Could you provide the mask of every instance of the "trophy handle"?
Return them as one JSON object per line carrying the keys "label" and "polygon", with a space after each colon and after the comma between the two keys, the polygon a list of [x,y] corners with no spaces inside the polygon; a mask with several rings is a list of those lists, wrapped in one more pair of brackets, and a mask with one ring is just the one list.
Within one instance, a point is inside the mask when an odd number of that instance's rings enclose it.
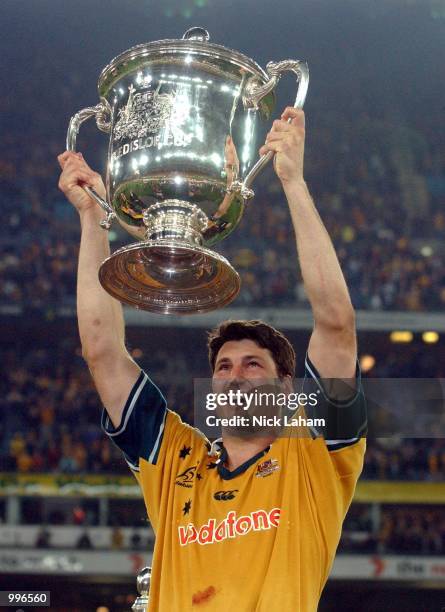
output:
{"label": "trophy handle", "polygon": [[[267,72],[271,79],[263,85],[257,87],[252,91],[248,92],[245,97],[249,104],[256,106],[261,99],[276,87],[283,72],[291,71],[296,74],[298,85],[294,108],[302,108],[306,98],[309,81],[309,71],[307,63],[303,61],[289,60],[284,60],[279,62],[269,62],[266,67]],[[268,153],[260,157],[247,175],[244,181],[243,188],[248,189],[256,177],[265,166],[274,157],[274,152],[270,151]],[[291,119],[287,121],[290,123]]]}
{"label": "trophy handle", "polygon": [[[88,107],[83,109],[78,112],[71,118],[67,133],[66,150],[76,152],[76,141],[80,126],[82,123],[92,117],[96,117],[96,123],[100,131],[109,132],[111,128],[111,120],[107,119],[107,115],[111,113],[107,101],[103,99],[101,103],[93,107]],[[81,188],[107,213],[106,218],[99,224],[105,229],[110,229],[112,220],[116,215],[111,206],[107,201],[100,197],[94,189],[86,185]]]}

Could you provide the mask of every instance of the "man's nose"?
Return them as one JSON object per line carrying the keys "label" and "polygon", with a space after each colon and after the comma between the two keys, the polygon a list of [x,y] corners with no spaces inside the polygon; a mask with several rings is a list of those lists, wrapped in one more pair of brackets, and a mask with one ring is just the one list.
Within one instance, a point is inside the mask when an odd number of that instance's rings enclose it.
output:
{"label": "man's nose", "polygon": [[231,381],[237,382],[241,382],[246,379],[244,377],[243,365],[241,364],[233,364],[230,374],[231,374]]}
{"label": "man's nose", "polygon": [[230,379],[228,385],[231,388],[235,388],[235,389],[239,388],[241,391],[249,389],[249,381],[245,377],[242,368],[237,371],[234,367],[232,370]]}

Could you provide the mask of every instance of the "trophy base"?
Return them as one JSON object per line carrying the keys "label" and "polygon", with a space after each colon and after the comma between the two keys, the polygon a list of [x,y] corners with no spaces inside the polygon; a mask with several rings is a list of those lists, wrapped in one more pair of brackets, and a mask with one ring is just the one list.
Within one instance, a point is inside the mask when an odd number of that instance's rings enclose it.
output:
{"label": "trophy base", "polygon": [[141,242],[121,248],[104,261],[99,270],[99,280],[106,291],[121,302],[139,309],[164,314],[194,314],[206,312],[220,308],[231,302],[239,294],[240,284],[240,276],[224,257],[209,249],[180,240],[159,239]]}

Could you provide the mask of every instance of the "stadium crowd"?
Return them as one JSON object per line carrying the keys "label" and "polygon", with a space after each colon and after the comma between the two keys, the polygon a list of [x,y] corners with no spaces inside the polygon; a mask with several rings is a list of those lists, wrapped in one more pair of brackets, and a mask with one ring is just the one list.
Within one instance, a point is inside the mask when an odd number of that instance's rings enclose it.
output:
{"label": "stadium crowd", "polygon": [[[376,310],[441,310],[445,304],[445,273],[443,243],[445,224],[445,156],[436,127],[442,118],[433,116],[408,124],[392,115],[391,107],[380,109],[380,115],[370,113],[365,101],[357,95],[353,115],[330,107],[329,113],[315,100],[308,111],[305,174],[316,204],[334,242],[356,308]],[[73,92],[78,91],[80,76],[73,73],[63,81],[57,101],[42,99],[42,105],[35,104],[32,122],[21,104],[32,92],[29,81],[20,82],[17,99],[5,97],[1,107],[8,117],[0,144],[0,193],[3,215],[3,231],[0,240],[0,307],[51,312],[74,304],[76,263],[79,235],[78,218],[57,188],[59,170],[55,156],[62,151],[68,118],[65,110],[72,107]],[[297,262],[293,232],[284,196],[270,167],[255,183],[256,198],[249,203],[239,228],[217,247],[240,272],[244,285],[234,305],[307,306]],[[105,162],[103,137],[97,135],[84,154],[92,167],[101,171]],[[22,135],[24,127],[33,146],[23,148]],[[45,79],[45,71],[35,70]],[[132,240],[127,234],[123,239],[128,243]],[[46,91],[44,79],[40,90]]]}
{"label": "stadium crowd", "polygon": [[[445,304],[445,287],[444,262],[439,241],[445,228],[445,215],[442,209],[445,187],[437,201],[431,195],[425,175],[418,175],[423,196],[429,207],[423,221],[406,210],[397,176],[383,159],[375,155],[368,160],[365,155],[360,163],[351,165],[350,156],[331,150],[324,159],[330,159],[331,167],[316,158],[308,163],[308,180],[321,215],[335,244],[356,308],[378,310],[440,310]],[[18,181],[19,169],[4,162],[0,192],[4,210],[4,230],[0,245],[0,305],[16,305],[28,309],[50,310],[74,304],[76,266],[78,243],[78,221],[61,194],[54,189],[58,173],[53,156],[36,164],[27,164]],[[241,273],[242,289],[235,305],[254,305],[260,303],[265,306],[307,305],[297,263],[293,233],[287,208],[275,181],[259,183],[256,199],[250,204],[238,230],[218,247]],[[435,159],[435,166],[443,165],[438,171],[445,175],[445,160]],[[331,186],[324,178],[336,174]],[[323,134],[313,134],[319,142]],[[51,155],[55,155],[57,147],[53,145]]]}
{"label": "stadium crowd", "polygon": [[445,550],[445,522],[442,508],[430,506],[405,505],[397,506],[384,505],[376,511],[371,505],[354,504],[346,518],[340,544],[339,551],[347,553],[407,554],[443,555]]}
{"label": "stadium crowd", "polygon": [[[128,471],[120,453],[108,440],[99,427],[100,415],[100,403],[88,370],[84,365],[78,348],[75,356],[73,346],[62,343],[58,348],[29,350],[23,360],[18,357],[19,351],[7,351],[3,356],[3,362],[7,375],[0,383],[0,405],[7,418],[0,421],[0,471],[37,472],[90,473],[120,473]],[[157,372],[156,381],[160,387],[168,390],[169,400],[181,414],[187,414],[192,404],[192,383],[186,385],[184,374],[184,359],[179,355],[169,356],[160,349],[153,357],[152,363]]]}
{"label": "stadium crowd", "polygon": [[[8,418],[0,420],[0,471],[26,473],[35,472],[90,473],[126,473],[128,468],[120,453],[100,429],[99,422],[101,405],[88,371],[73,340],[66,339],[56,347],[28,350],[26,356],[21,356],[19,350],[11,350],[4,353],[2,359],[4,374],[0,382],[0,409]],[[369,438],[363,475],[364,479],[443,481],[445,470],[445,449],[442,439],[381,439]],[[167,398],[169,406],[180,414],[185,421],[193,423],[193,374],[189,365],[193,360],[181,351],[169,351],[159,347],[150,351],[150,365],[147,370]],[[203,362],[195,364],[203,376],[209,367]],[[390,375],[398,376],[394,369]]]}

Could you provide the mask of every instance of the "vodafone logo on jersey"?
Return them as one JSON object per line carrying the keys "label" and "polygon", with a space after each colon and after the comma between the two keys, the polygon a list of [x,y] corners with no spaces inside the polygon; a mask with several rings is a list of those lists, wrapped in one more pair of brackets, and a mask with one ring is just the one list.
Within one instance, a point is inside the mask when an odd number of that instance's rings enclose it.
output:
{"label": "vodafone logo on jersey", "polygon": [[235,511],[230,511],[224,519],[218,524],[216,524],[216,519],[209,519],[207,523],[198,528],[190,522],[187,526],[178,526],[178,532],[180,545],[185,546],[189,544],[196,543],[203,545],[217,543],[229,538],[234,538],[245,535],[251,531],[263,531],[278,527],[281,512],[281,508],[274,508],[270,511],[260,510],[254,511],[247,515],[237,516]]}

